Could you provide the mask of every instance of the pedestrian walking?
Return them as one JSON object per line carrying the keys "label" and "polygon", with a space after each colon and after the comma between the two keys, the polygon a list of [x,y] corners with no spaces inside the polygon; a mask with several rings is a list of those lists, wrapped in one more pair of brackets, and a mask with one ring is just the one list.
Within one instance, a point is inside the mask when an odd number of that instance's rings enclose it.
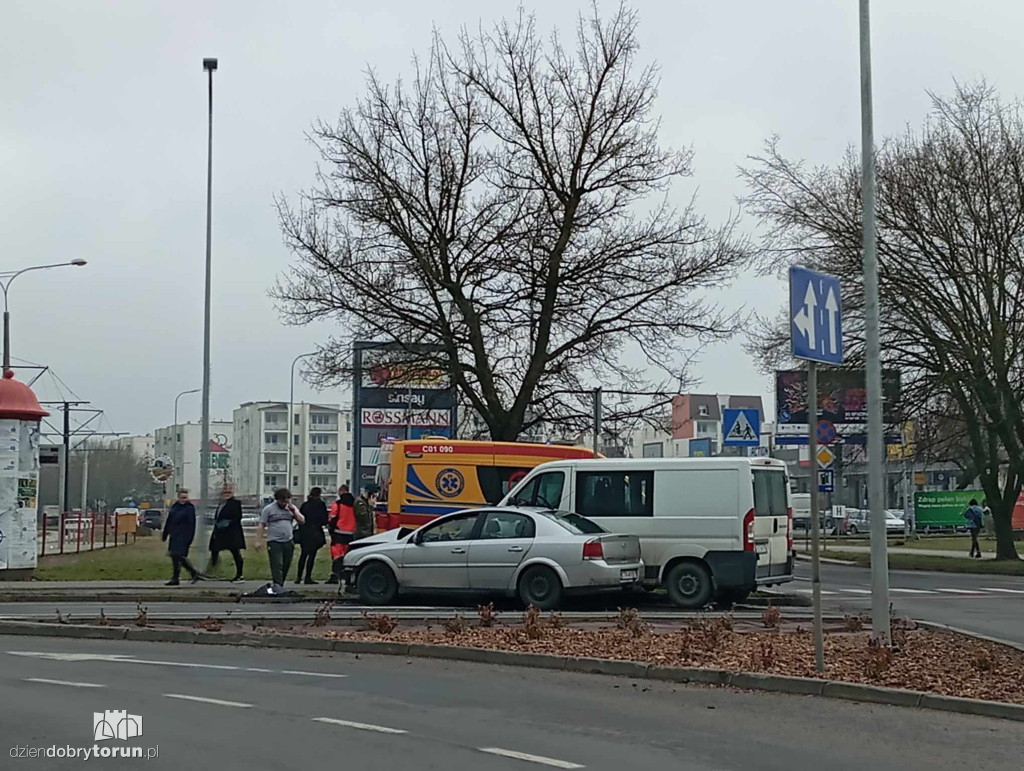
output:
{"label": "pedestrian walking", "polygon": [[282,591],[291,563],[294,551],[293,532],[293,521],[303,525],[305,521],[303,515],[291,502],[291,494],[288,489],[282,488],[274,492],[274,501],[263,508],[258,526],[256,549],[260,550],[266,545],[272,578],[271,592],[276,593]]}
{"label": "pedestrian walking", "polygon": [[172,564],[172,577],[165,585],[172,586],[180,585],[180,568],[185,567],[192,577],[192,583],[199,582],[201,575],[188,560],[189,550],[195,535],[196,521],[196,512],[187,490],[182,489],[177,492],[177,499],[168,512],[162,533],[162,540],[168,542],[168,551]]}
{"label": "pedestrian walking", "polygon": [[300,511],[306,521],[298,527],[299,544],[301,549],[296,577],[296,582],[302,582],[308,585],[318,583],[311,578],[317,552],[327,543],[324,530],[328,521],[328,509],[322,498],[322,489],[318,487],[312,487],[306,501],[300,506]]}
{"label": "pedestrian walking", "polygon": [[354,508],[356,523],[356,529],[354,540],[370,537],[374,534],[374,510],[377,496],[380,489],[376,483],[367,483],[361,490],[360,497],[356,500]]}
{"label": "pedestrian walking", "polygon": [[342,484],[338,490],[338,497],[331,505],[328,518],[328,528],[331,538],[331,545],[332,571],[327,583],[332,584],[340,584],[344,557],[348,549],[348,544],[355,540],[356,522],[354,507],[356,498],[351,494],[348,484]]}
{"label": "pedestrian walking", "polygon": [[217,567],[220,551],[230,551],[234,561],[235,573],[232,583],[242,580],[244,562],[241,551],[245,549],[245,541],[242,526],[242,505],[234,496],[233,488],[226,484],[222,489],[222,499],[216,514],[209,545],[210,555],[209,567]]}
{"label": "pedestrian walking", "polygon": [[981,558],[982,554],[978,540],[978,536],[982,528],[984,517],[983,511],[976,499],[971,499],[968,507],[962,516],[968,520],[968,527],[971,537],[971,544],[969,556],[973,558]]}

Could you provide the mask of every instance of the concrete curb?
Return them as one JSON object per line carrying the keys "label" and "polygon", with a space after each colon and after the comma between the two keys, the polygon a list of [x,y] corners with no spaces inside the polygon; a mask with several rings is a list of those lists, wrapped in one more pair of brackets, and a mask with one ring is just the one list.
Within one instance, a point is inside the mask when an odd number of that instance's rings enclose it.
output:
{"label": "concrete curb", "polygon": [[366,640],[343,640],[280,634],[254,635],[187,630],[168,630],[143,627],[105,627],[0,620],[0,635],[60,637],[83,639],[120,639],[216,645],[239,644],[248,646],[329,651],[347,653],[415,657],[606,675],[684,684],[708,684],[757,691],[829,697],[864,703],[921,708],[1024,722],[1024,705],[947,696],[909,690],[810,678],[698,668],[659,667],[632,661],[571,657],[476,648]]}

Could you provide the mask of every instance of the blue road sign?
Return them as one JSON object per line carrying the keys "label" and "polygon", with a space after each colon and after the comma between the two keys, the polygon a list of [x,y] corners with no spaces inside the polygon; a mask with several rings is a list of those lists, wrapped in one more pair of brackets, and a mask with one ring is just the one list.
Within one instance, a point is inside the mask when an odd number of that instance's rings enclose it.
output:
{"label": "blue road sign", "polygon": [[789,270],[791,342],[792,355],[796,358],[827,364],[840,365],[843,361],[842,317],[840,286],[838,278],[799,267],[793,267]]}
{"label": "blue road sign", "polygon": [[758,409],[746,408],[742,409],[723,409],[723,446],[758,446],[760,442],[760,414]]}
{"label": "blue road sign", "polygon": [[837,437],[837,432],[835,426],[831,421],[825,420],[819,420],[817,424],[817,438],[819,443],[825,445],[833,443]]}
{"label": "blue road sign", "polygon": [[835,472],[831,469],[827,470],[818,470],[818,491],[824,493],[830,493],[834,492],[835,486]]}

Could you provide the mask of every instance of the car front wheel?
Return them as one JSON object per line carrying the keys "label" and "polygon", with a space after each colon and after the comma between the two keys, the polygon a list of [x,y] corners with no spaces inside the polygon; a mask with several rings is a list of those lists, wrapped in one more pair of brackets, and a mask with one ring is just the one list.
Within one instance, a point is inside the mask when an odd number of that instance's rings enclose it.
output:
{"label": "car front wheel", "polygon": [[552,610],[558,608],[561,603],[563,592],[561,581],[555,571],[545,566],[538,565],[527,568],[519,579],[519,596],[522,603],[528,607],[532,605],[539,610]]}
{"label": "car front wheel", "polygon": [[393,603],[398,593],[398,582],[392,570],[386,565],[380,562],[372,562],[360,570],[358,574],[357,583],[360,600],[365,604],[374,605],[385,605]]}

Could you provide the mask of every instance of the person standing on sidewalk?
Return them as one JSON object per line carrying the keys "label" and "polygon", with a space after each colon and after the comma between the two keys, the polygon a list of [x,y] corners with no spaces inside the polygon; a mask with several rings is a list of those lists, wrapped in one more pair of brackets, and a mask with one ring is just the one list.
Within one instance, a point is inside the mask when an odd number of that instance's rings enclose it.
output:
{"label": "person standing on sidewalk", "polygon": [[331,505],[328,520],[328,527],[331,537],[331,545],[330,550],[332,561],[332,572],[327,584],[340,584],[344,556],[347,552],[349,543],[355,538],[356,522],[354,509],[355,498],[351,493],[348,484],[342,484],[338,490],[338,498]]}
{"label": "person standing on sidewalk", "polygon": [[311,578],[317,551],[326,544],[324,530],[328,521],[328,514],[327,507],[322,498],[322,488],[313,486],[306,501],[301,505],[300,511],[306,521],[298,527],[299,543],[301,548],[296,577],[296,582],[302,582],[308,585],[318,583]]}
{"label": "person standing on sidewalk", "polygon": [[976,558],[982,558],[980,546],[978,541],[978,537],[983,525],[984,516],[983,511],[976,499],[971,499],[967,509],[962,516],[968,520],[968,527],[971,537],[971,544],[969,557]]}
{"label": "person standing on sidewalk", "polygon": [[301,513],[291,502],[291,494],[288,489],[282,488],[275,491],[274,500],[262,510],[257,531],[257,550],[261,550],[266,543],[272,578],[272,593],[277,593],[283,590],[283,586],[290,567],[294,549],[293,534],[293,521],[303,524],[305,519]]}
{"label": "person standing on sidewalk", "polygon": [[172,562],[172,577],[165,585],[176,586],[180,584],[180,571],[183,566],[189,571],[193,583],[200,581],[201,575],[188,560],[188,553],[195,535],[196,521],[196,512],[187,490],[183,489],[177,492],[177,499],[168,512],[162,533],[162,540],[168,542],[168,553]]}
{"label": "person standing on sidewalk", "polygon": [[209,545],[210,555],[209,567],[213,568],[218,564],[220,551],[226,550],[231,552],[235,567],[235,575],[232,581],[236,582],[242,580],[244,560],[240,552],[245,549],[245,541],[242,526],[242,504],[234,497],[233,489],[229,484],[222,487],[222,500],[215,517],[214,526]]}
{"label": "person standing on sidewalk", "polygon": [[360,497],[356,500],[354,510],[356,522],[356,529],[354,540],[370,537],[374,534],[374,512],[376,497],[380,489],[376,483],[367,483],[361,490]]}

